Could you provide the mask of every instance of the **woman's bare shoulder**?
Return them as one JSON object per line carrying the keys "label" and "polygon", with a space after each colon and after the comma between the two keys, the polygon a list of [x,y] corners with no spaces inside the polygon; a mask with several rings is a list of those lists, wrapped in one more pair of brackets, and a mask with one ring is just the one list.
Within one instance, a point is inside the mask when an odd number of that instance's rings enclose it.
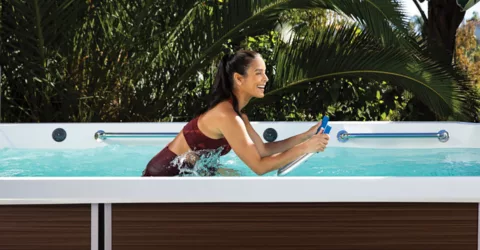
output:
{"label": "woman's bare shoulder", "polygon": [[200,117],[199,125],[200,129],[206,133],[216,137],[223,137],[221,131],[223,126],[227,124],[233,125],[231,123],[236,123],[241,120],[236,113],[230,103],[226,102],[223,102],[218,104],[213,108],[209,110]]}

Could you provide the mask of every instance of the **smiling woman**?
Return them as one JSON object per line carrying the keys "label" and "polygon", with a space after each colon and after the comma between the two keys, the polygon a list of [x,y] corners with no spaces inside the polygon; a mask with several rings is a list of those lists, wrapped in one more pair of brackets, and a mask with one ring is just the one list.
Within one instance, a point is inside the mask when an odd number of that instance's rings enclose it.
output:
{"label": "smiling woman", "polygon": [[[315,134],[319,125],[317,124],[305,132],[267,146],[263,142],[261,138],[252,127],[247,116],[240,112],[252,98],[264,98],[264,90],[268,80],[265,63],[261,55],[253,51],[242,50],[231,55],[227,54],[220,60],[213,88],[211,101],[206,110],[185,125],[178,135],[161,151],[152,158],[143,172],[143,176],[177,176],[192,170],[198,161],[210,157],[216,152],[225,156],[232,148],[242,161],[256,173],[260,175],[280,168],[304,154],[323,151],[328,143],[329,135]],[[212,162],[207,160],[209,163],[207,169],[201,169],[208,175],[214,175],[218,170]]]}

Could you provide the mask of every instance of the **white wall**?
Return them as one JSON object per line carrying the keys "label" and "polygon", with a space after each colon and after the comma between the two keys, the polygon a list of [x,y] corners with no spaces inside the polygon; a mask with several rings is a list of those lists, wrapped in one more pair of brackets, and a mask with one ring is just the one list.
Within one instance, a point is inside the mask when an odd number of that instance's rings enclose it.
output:
{"label": "white wall", "polygon": [[[332,129],[329,147],[352,147],[395,148],[456,148],[460,147],[469,148],[480,148],[480,124],[451,122],[330,122]],[[186,123],[51,123],[23,124],[0,124],[0,148],[85,148],[100,147],[109,144],[128,144],[132,145],[143,144],[166,144],[172,138],[143,138],[139,139],[125,138],[109,138],[104,141],[96,141],[93,136],[99,129],[108,132],[171,132],[178,133]],[[443,129],[449,132],[450,138],[448,142],[442,143],[435,138],[405,138],[399,139],[389,138],[351,139],[345,143],[341,143],[336,138],[338,131],[343,130],[352,133],[417,132],[437,132]],[[262,136],[265,129],[274,128],[278,133],[278,140],[303,132],[315,124],[311,122],[252,122],[255,129]],[[52,132],[57,128],[62,128],[66,130],[67,136],[63,142],[55,142],[52,138]]]}

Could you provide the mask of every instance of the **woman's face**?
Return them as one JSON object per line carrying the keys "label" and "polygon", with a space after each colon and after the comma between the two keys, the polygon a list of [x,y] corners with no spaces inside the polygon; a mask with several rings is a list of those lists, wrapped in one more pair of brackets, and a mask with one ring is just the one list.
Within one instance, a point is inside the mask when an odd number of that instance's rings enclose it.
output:
{"label": "woman's face", "polygon": [[243,76],[239,74],[235,74],[235,78],[238,85],[239,90],[253,97],[260,98],[264,97],[264,91],[267,81],[269,80],[266,74],[266,68],[264,60],[261,56],[257,55],[251,62],[246,72],[246,75]]}

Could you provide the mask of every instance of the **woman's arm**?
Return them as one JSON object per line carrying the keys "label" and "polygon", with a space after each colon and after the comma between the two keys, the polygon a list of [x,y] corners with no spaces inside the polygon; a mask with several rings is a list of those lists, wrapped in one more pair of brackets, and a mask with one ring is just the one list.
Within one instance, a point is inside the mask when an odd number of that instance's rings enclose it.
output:
{"label": "woman's arm", "polygon": [[329,135],[322,134],[318,134],[305,141],[277,154],[268,156],[262,156],[257,148],[254,141],[249,135],[247,127],[249,123],[245,123],[234,111],[223,114],[222,121],[219,125],[219,129],[226,139],[238,157],[257,174],[261,175],[280,168],[296,159],[300,156],[307,153],[314,152],[323,151],[328,143]]}
{"label": "woman's arm", "polygon": [[314,126],[307,131],[280,141],[271,142],[265,143],[263,141],[259,135],[254,129],[251,125],[248,118],[246,114],[242,114],[242,119],[245,123],[247,131],[249,135],[252,139],[257,147],[261,156],[268,156],[283,152],[295,146],[304,142],[310,138],[314,135],[314,133],[321,124],[320,122]]}

